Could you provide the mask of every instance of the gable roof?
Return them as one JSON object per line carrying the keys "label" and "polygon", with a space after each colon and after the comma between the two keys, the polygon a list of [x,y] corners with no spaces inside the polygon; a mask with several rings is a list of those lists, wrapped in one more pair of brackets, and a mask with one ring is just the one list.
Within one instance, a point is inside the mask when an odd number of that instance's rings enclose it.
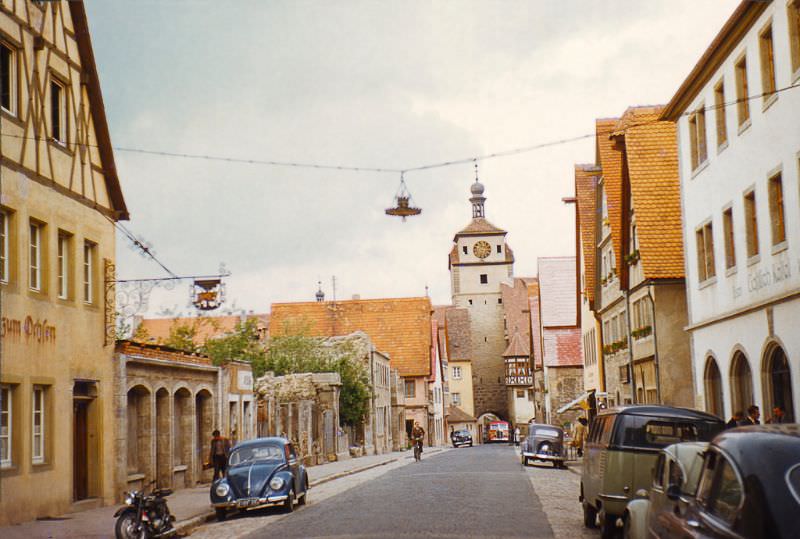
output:
{"label": "gable roof", "polygon": [[118,176],[105,111],[96,64],[94,56],[85,8],[83,2],[71,1],[68,3],[75,30],[75,35],[84,73],[86,73],[86,87],[89,99],[95,132],[97,137],[98,149],[102,161],[106,187],[116,220],[128,220],[130,216],[126,206]]}
{"label": "gable roof", "polygon": [[604,190],[606,195],[609,223],[615,258],[618,262],[622,260],[621,254],[622,228],[622,153],[616,145],[614,140],[610,136],[620,120],[612,117],[611,119],[597,119],[596,124],[597,163],[602,169],[602,174]]}
{"label": "gable roof", "polygon": [[447,409],[446,415],[448,419],[448,423],[456,423],[477,422],[476,418],[468,414],[456,406],[450,405]]}
{"label": "gable roof", "polygon": [[768,6],[770,2],[743,0],[737,7],[679,88],[671,100],[664,108],[660,119],[674,121],[685,111],[693,99],[710,79]]}
{"label": "gable roof", "polygon": [[556,327],[572,327],[577,325],[577,305],[575,301],[576,281],[576,274],[575,270],[576,262],[575,257],[550,257],[538,259],[538,274],[541,320],[541,328]]}
{"label": "gable roof", "polygon": [[581,262],[584,270],[585,292],[591,309],[594,303],[595,283],[595,259],[597,219],[596,194],[597,181],[602,169],[595,165],[583,165],[575,165],[575,187],[577,206],[579,242],[582,248]]}
{"label": "gable roof", "polygon": [[348,334],[360,330],[369,335],[376,347],[389,356],[392,368],[396,368],[402,377],[431,375],[430,360],[432,342],[431,333],[432,308],[429,297],[412,297],[408,298],[363,299],[338,301],[283,303],[275,303],[271,305],[270,336],[279,336],[301,329],[307,331],[309,335],[323,337]]}
{"label": "gable roof", "polygon": [[[675,123],[668,121],[658,121],[663,106],[651,107],[632,107],[627,110],[618,126],[623,132],[627,171],[630,193],[630,203],[625,206],[632,208],[636,221],[636,231],[639,244],[640,260],[645,278],[684,278],[684,255],[683,246],[678,155]],[[623,215],[624,231],[629,229],[629,215]]]}
{"label": "gable roof", "polygon": [[[243,317],[238,315],[229,316],[158,318],[142,319],[137,326],[137,331],[140,327],[146,334],[148,343],[163,343],[168,339],[172,328],[177,325],[184,325],[196,328],[195,340],[199,344],[203,344],[209,339],[221,337],[234,331],[236,324],[242,321]],[[269,323],[269,314],[250,314],[246,318],[255,318],[259,329],[266,333]]]}

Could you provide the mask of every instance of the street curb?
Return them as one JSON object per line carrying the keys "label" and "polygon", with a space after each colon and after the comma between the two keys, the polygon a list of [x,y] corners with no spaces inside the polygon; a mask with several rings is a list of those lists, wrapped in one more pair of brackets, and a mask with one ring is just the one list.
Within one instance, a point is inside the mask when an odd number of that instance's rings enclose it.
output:
{"label": "street curb", "polygon": [[[322,484],[344,477],[366,471],[398,461],[403,457],[398,457],[389,460],[330,475],[309,483],[309,488],[315,487]],[[208,512],[195,516],[175,524],[176,534],[181,534],[199,525],[214,519],[216,515],[213,510],[209,510]],[[430,453],[443,451],[441,448]]]}

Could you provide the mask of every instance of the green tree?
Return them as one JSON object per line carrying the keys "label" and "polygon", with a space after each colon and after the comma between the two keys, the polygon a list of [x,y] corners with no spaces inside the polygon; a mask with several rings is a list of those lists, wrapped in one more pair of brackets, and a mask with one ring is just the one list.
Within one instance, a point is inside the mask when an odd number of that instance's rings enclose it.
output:
{"label": "green tree", "polygon": [[245,361],[251,363],[253,372],[256,377],[263,375],[266,355],[265,348],[259,340],[259,333],[256,319],[249,318],[242,322],[237,322],[231,334],[207,340],[200,351],[208,355],[214,365],[221,365],[233,360]]}
{"label": "green tree", "polygon": [[372,392],[368,370],[365,366],[359,351],[353,342],[344,340],[331,344],[320,338],[312,337],[299,333],[270,338],[268,346],[263,371],[258,372],[257,376],[263,375],[263,372],[271,371],[278,375],[301,373],[337,372],[340,376],[342,385],[340,393],[340,422],[347,425],[357,425],[366,417]]}
{"label": "green tree", "polygon": [[163,341],[163,345],[188,353],[193,354],[199,351],[200,346],[196,339],[197,339],[199,324],[194,321],[190,322],[181,322],[174,320],[170,328],[169,336]]}

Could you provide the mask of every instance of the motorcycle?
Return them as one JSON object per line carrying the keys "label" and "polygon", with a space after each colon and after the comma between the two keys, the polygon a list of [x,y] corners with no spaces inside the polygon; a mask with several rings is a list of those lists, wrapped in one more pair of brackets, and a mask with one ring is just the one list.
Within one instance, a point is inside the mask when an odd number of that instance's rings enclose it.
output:
{"label": "motorcycle", "polygon": [[124,506],[117,510],[114,516],[117,520],[115,527],[115,535],[117,539],[152,539],[169,537],[175,534],[174,517],[170,512],[165,498],[173,493],[171,489],[153,489],[150,494],[145,494],[144,489],[154,484],[155,480],[144,487],[142,491],[125,492]]}

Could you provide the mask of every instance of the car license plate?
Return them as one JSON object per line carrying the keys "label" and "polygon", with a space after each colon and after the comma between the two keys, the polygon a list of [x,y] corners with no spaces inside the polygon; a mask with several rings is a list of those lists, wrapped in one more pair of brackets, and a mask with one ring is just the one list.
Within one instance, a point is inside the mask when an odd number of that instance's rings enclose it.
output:
{"label": "car license plate", "polygon": [[247,499],[243,499],[237,500],[237,507],[242,508],[248,507],[254,505],[258,504],[258,498],[245,498]]}

